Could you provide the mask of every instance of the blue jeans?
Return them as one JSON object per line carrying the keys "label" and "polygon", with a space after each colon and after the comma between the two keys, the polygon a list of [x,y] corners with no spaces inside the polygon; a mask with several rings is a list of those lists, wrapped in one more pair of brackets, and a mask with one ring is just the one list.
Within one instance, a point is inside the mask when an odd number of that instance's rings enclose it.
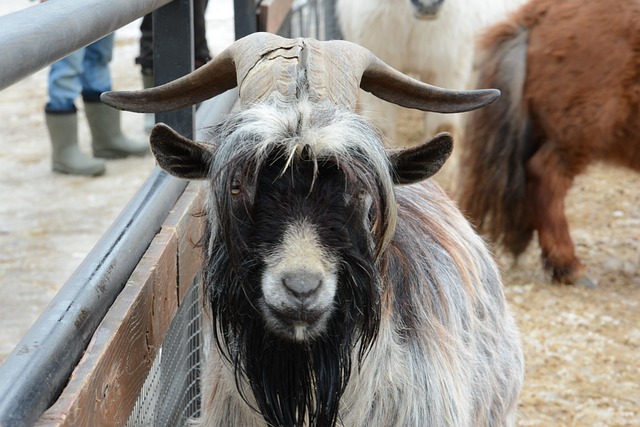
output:
{"label": "blue jeans", "polygon": [[77,111],[74,102],[81,94],[86,102],[98,102],[102,92],[111,90],[111,79],[109,64],[112,58],[114,43],[114,35],[113,33],[75,52],[51,65],[48,81],[48,89],[49,101],[44,109],[48,113],[68,113]]}

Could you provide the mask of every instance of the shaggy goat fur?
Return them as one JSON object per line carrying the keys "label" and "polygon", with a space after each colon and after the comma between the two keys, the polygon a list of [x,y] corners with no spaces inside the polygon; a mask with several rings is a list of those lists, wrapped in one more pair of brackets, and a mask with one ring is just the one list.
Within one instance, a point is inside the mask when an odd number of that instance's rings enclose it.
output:
{"label": "shaggy goat fur", "polygon": [[[507,308],[498,271],[486,246],[443,192],[432,181],[394,188],[390,161],[378,133],[361,117],[330,105],[281,105],[272,98],[269,103],[258,105],[233,115],[211,133],[215,154],[211,160],[204,280],[209,336],[216,337],[217,346],[205,338],[208,346],[203,364],[202,417],[194,422],[203,426],[317,425],[366,426],[414,425],[489,426],[513,425],[524,364],[515,323]],[[274,331],[264,316],[260,279],[272,253],[278,253],[284,230],[302,215],[318,232],[320,244],[338,265],[338,287],[327,326],[316,335],[301,340]],[[232,182],[241,183],[240,200],[235,200],[229,187]]]}
{"label": "shaggy goat fur", "polygon": [[432,86],[404,76],[365,49],[350,42],[289,39],[258,33],[237,41],[209,63],[181,79],[147,90],[101,95],[110,105],[145,112],[180,108],[238,85],[241,108],[211,130],[208,142],[193,142],[160,123],[151,132],[151,148],[160,166],[177,177],[206,180],[206,223],[204,237],[203,296],[205,313],[201,416],[193,423],[203,426],[395,426],[513,426],[517,399],[523,378],[522,352],[515,323],[507,308],[498,271],[484,243],[437,185],[426,180],[441,168],[454,147],[449,134],[440,134],[424,144],[409,149],[385,151],[382,134],[352,110],[359,87],[399,105],[427,111],[458,112],[479,108],[496,100],[500,92],[492,89],[458,92]]}

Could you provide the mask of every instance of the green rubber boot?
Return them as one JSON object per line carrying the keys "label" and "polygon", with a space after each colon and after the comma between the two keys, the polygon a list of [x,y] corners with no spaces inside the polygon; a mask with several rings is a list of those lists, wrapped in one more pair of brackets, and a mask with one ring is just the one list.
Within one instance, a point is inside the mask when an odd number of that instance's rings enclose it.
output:
{"label": "green rubber boot", "polygon": [[148,143],[135,142],[122,133],[120,121],[120,111],[99,102],[84,102],[85,112],[87,117],[92,136],[93,156],[108,159],[122,158],[129,156],[144,156],[150,152]]}
{"label": "green rubber boot", "polygon": [[55,114],[45,113],[45,120],[50,136],[52,148],[52,170],[55,172],[74,175],[93,176],[101,175],[105,173],[105,161],[93,158],[80,151],[78,144],[78,130],[77,113],[73,113]]}

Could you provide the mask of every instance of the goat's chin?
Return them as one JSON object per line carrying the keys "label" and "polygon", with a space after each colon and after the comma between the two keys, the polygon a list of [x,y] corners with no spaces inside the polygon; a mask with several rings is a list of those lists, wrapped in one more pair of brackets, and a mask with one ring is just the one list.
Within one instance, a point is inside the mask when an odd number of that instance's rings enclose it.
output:
{"label": "goat's chin", "polygon": [[323,334],[326,330],[331,314],[331,309],[310,311],[304,310],[278,310],[267,304],[262,304],[262,314],[268,329],[273,333],[284,338],[294,341],[301,342],[312,340]]}

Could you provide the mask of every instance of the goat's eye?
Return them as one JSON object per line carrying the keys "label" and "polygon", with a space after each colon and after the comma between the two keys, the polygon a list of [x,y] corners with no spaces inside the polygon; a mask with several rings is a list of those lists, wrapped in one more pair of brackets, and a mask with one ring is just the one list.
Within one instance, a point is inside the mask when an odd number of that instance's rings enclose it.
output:
{"label": "goat's eye", "polygon": [[230,193],[235,196],[240,194],[241,192],[241,186],[240,181],[236,180],[233,180],[231,184]]}
{"label": "goat's eye", "polygon": [[346,204],[355,204],[359,205],[366,202],[370,199],[369,195],[366,190],[362,189],[349,193],[345,193],[344,199]]}

